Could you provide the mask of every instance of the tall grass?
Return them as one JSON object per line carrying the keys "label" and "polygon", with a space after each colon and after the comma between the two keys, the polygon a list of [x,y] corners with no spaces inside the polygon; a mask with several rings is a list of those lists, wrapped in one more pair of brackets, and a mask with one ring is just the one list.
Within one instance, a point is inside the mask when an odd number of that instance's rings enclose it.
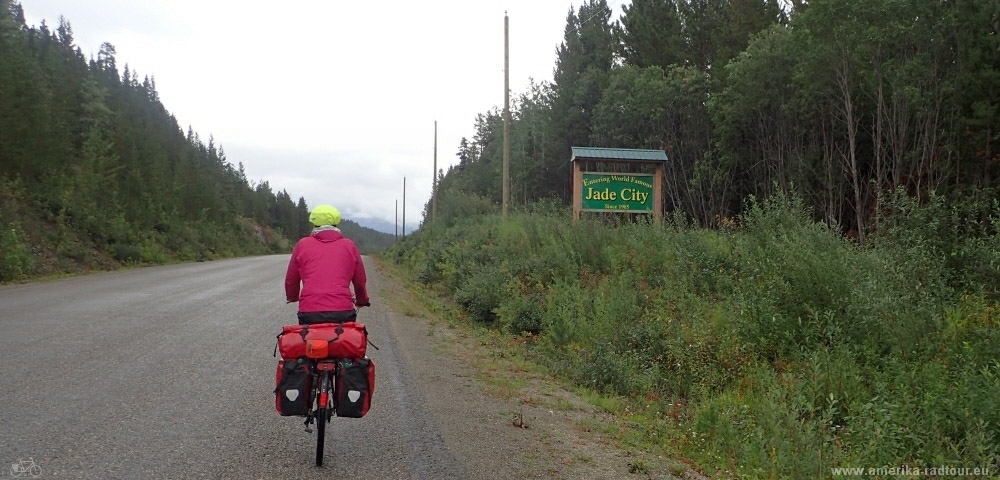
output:
{"label": "tall grass", "polygon": [[886,218],[870,246],[862,249],[811,218],[800,202],[780,195],[768,201],[749,201],[744,214],[726,231],[705,230],[670,221],[663,225],[637,223],[612,226],[596,218],[570,222],[568,211],[553,206],[513,215],[506,223],[494,215],[448,228],[423,229],[388,253],[422,281],[453,297],[470,318],[515,335],[530,335],[529,351],[558,374],[599,391],[639,400],[660,413],[646,417],[667,444],[715,474],[741,477],[808,478],[829,476],[833,466],[980,466],[994,463],[1000,448],[1000,281],[995,266],[1000,265],[1000,244],[996,232],[1000,210],[994,201],[961,207],[936,198],[921,207],[900,196],[889,207],[906,215]]}

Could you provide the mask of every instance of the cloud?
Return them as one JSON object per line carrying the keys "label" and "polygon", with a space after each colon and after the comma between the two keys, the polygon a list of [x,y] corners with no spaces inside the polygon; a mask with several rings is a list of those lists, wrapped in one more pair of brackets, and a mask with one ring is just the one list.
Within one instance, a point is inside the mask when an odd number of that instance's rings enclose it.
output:
{"label": "cloud", "polygon": [[403,176],[407,177],[407,218],[418,219],[430,195],[433,167],[434,120],[438,120],[438,167],[445,170],[458,161],[455,156],[461,137],[472,137],[475,116],[503,103],[504,10],[510,13],[510,85],[514,95],[528,88],[529,79],[550,80],[570,3],[557,0],[466,0],[355,2],[320,0],[298,0],[294,2],[207,0],[94,0],[70,2],[63,0],[24,0],[28,24],[38,24],[44,17],[54,29],[61,14],[73,25],[75,40],[87,56],[96,53],[103,41],[116,45],[118,65],[154,78],[162,102],[186,131],[190,125],[205,141],[212,135],[233,164],[242,162],[250,180],[267,180],[274,191],[287,190],[294,200],[304,196],[308,204],[339,203],[347,211],[393,221],[395,199],[402,201]]}
{"label": "cloud", "polygon": [[401,214],[403,207],[403,178],[406,177],[406,200],[407,226],[415,225],[421,219],[423,208],[430,196],[432,162],[419,165],[383,158],[387,152],[402,159],[413,158],[415,154],[402,149],[381,151],[376,154],[366,150],[342,149],[308,150],[250,148],[236,147],[225,147],[228,159],[241,158],[249,181],[257,183],[266,180],[274,191],[286,190],[296,202],[301,196],[310,208],[319,204],[331,204],[339,208],[350,218],[375,218],[394,223],[397,200]]}

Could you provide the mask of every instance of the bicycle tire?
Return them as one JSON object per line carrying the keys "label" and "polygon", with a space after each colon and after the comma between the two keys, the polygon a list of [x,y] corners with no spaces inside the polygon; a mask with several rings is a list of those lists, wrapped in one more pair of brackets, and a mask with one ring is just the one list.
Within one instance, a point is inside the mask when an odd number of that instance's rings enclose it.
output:
{"label": "bicycle tire", "polygon": [[317,437],[316,458],[315,460],[316,466],[322,466],[323,463],[325,435],[327,414],[327,408],[317,409],[317,416],[316,420],[317,432]]}

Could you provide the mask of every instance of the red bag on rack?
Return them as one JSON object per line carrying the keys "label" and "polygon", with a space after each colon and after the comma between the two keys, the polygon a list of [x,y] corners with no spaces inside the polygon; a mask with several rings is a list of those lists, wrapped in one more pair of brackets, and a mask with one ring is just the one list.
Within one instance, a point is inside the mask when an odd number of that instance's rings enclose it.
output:
{"label": "red bag on rack", "polygon": [[[278,337],[277,349],[283,359],[289,360],[307,357],[316,359],[331,358],[339,358],[358,359],[366,356],[368,332],[364,324],[356,322],[346,322],[342,323],[325,323],[302,325],[285,325]],[[326,342],[325,351],[322,342]]]}

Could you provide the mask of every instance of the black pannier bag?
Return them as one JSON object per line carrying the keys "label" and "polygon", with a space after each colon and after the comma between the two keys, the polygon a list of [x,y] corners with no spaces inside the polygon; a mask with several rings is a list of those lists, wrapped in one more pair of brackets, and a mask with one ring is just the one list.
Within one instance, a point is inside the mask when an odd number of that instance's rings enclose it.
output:
{"label": "black pannier bag", "polygon": [[357,360],[345,359],[339,360],[339,373],[337,377],[336,393],[337,397],[336,406],[337,417],[362,418],[369,410],[375,384],[375,367],[373,362],[368,358],[355,359]]}
{"label": "black pannier bag", "polygon": [[276,388],[274,392],[276,396],[276,409],[281,416],[307,416],[312,399],[310,398],[311,390],[311,375],[308,360],[299,359],[297,360],[279,360],[276,375]]}

